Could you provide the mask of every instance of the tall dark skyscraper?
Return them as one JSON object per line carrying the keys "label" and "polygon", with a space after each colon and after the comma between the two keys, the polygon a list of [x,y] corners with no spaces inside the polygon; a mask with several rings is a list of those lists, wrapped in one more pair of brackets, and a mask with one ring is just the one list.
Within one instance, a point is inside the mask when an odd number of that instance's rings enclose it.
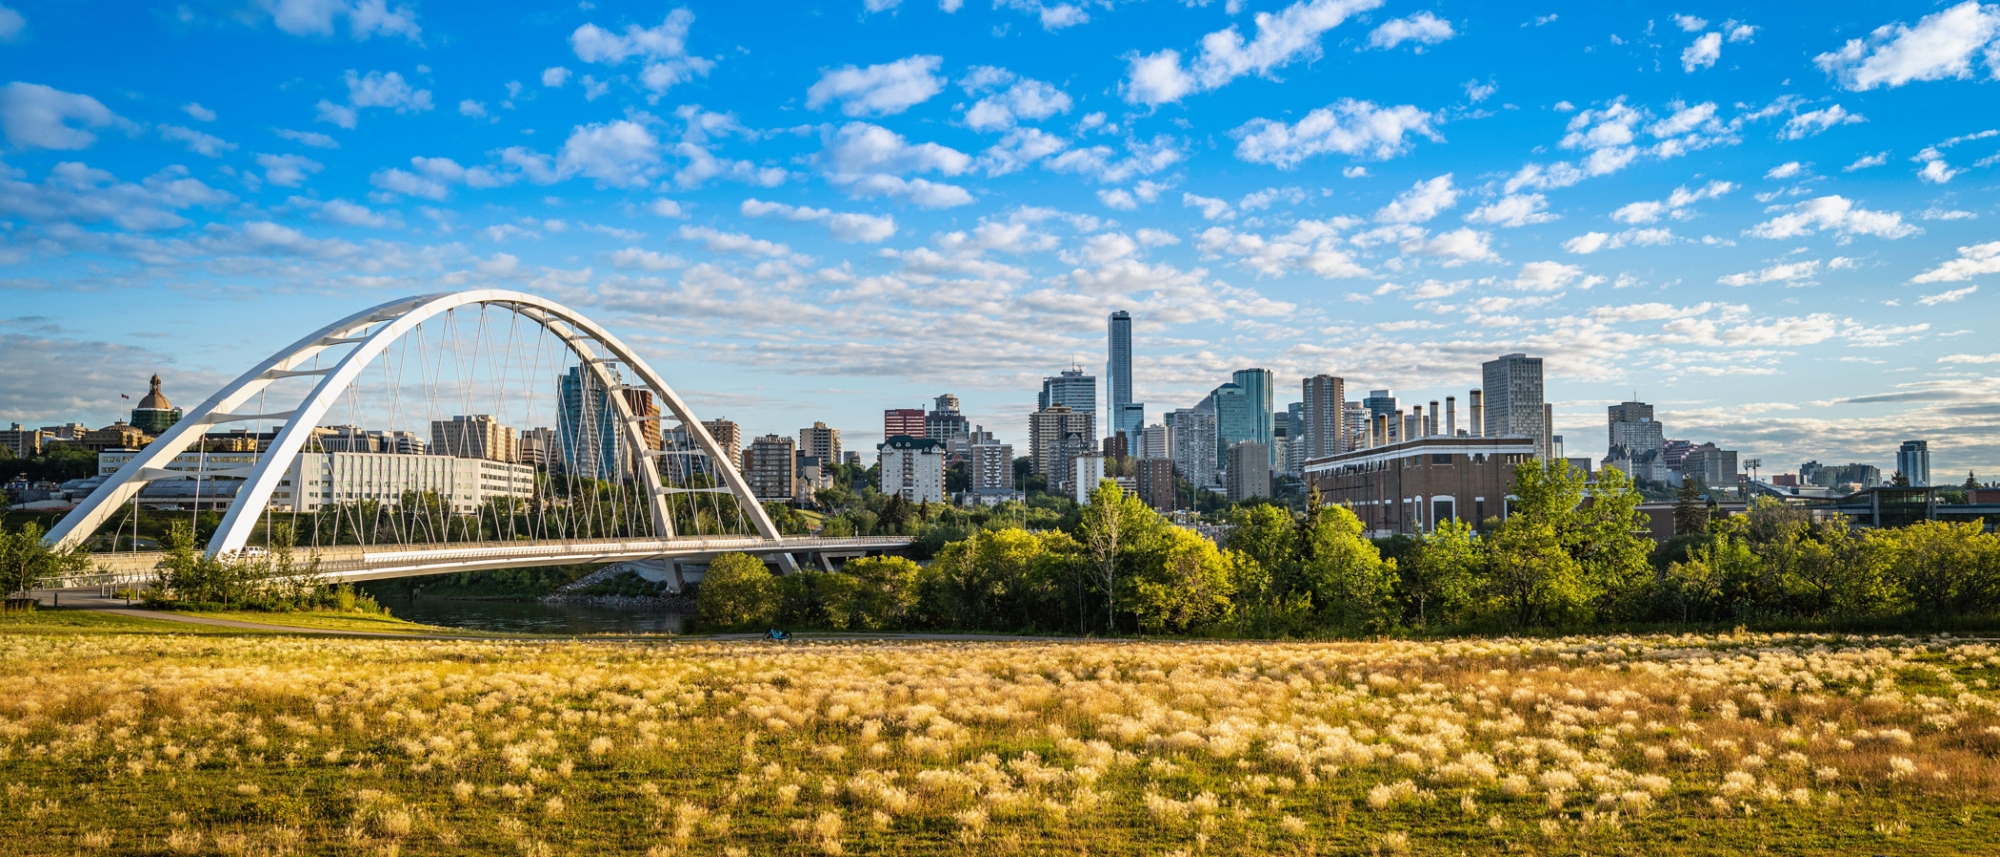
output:
{"label": "tall dark skyscraper", "polygon": [[1128,414],[1125,406],[1135,402],[1132,386],[1131,352],[1132,348],[1130,313],[1121,310],[1109,314],[1107,330],[1108,354],[1106,373],[1107,412],[1104,424],[1109,435],[1124,430],[1130,438],[1136,438],[1143,427],[1143,411],[1139,411],[1139,425],[1126,425]]}
{"label": "tall dark skyscraper", "polygon": [[1292,442],[1302,445],[1301,461],[1327,457],[1347,451],[1347,434],[1345,430],[1345,381],[1340,377],[1323,374],[1303,379],[1302,431]]}

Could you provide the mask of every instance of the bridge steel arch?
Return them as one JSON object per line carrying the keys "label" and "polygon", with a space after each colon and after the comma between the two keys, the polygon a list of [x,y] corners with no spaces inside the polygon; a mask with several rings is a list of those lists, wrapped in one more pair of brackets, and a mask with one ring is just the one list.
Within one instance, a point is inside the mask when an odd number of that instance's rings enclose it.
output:
{"label": "bridge steel arch", "polygon": [[[626,344],[597,324],[564,305],[530,294],[506,290],[483,289],[402,298],[363,310],[303,337],[234,380],[193,410],[121,468],[47,535],[46,542],[55,548],[79,545],[151,481],[188,478],[189,473],[168,468],[175,458],[199,442],[209,426],[253,420],[283,420],[283,426],[255,466],[207,472],[206,476],[245,477],[221,524],[206,548],[211,557],[242,551],[261,511],[318,423],[368,365],[396,341],[430,318],[469,305],[499,305],[537,322],[563,341],[591,371],[604,390],[644,389],[652,392],[714,463],[745,514],[766,541],[782,545],[782,537],[737,468],[674,390]],[[296,408],[272,414],[239,411],[277,380],[318,375],[320,380]],[[664,486],[656,467],[640,466],[655,525],[664,538],[675,535]],[[640,461],[648,457],[641,421],[623,395],[607,395],[623,425],[624,439]],[[329,367],[308,366],[322,351],[348,345],[355,346]],[[638,385],[618,383],[606,365],[620,362],[637,377]],[[593,341],[608,353],[599,356]]]}

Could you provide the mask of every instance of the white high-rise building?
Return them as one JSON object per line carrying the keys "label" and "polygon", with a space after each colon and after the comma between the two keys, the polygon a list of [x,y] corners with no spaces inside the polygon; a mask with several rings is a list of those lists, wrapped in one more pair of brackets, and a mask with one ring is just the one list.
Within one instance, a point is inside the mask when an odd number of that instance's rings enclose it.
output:
{"label": "white high-rise building", "polygon": [[1550,455],[1549,427],[1546,423],[1548,410],[1545,406],[1543,363],[1542,358],[1531,358],[1522,353],[1512,353],[1483,364],[1484,430],[1485,436],[1514,436],[1530,438],[1535,443],[1537,458],[1547,459]]}
{"label": "white high-rise building", "polygon": [[877,446],[881,486],[884,494],[900,494],[908,503],[946,502],[944,487],[945,454],[944,445],[931,439],[896,436]]}
{"label": "white high-rise building", "polygon": [[1195,486],[1201,489],[1212,489],[1216,486],[1217,458],[1217,427],[1215,413],[1189,409],[1179,409],[1167,415],[1172,421],[1170,425],[1171,456],[1177,470]]}
{"label": "white high-rise building", "polygon": [[1093,454],[1077,455],[1073,461],[1074,471],[1073,482],[1076,502],[1080,504],[1089,504],[1091,492],[1097,489],[1100,483],[1105,477],[1105,458],[1101,455]]}
{"label": "white high-rise building", "polygon": [[1139,459],[1165,459],[1171,457],[1171,432],[1165,425],[1157,424],[1144,427],[1135,454]]}

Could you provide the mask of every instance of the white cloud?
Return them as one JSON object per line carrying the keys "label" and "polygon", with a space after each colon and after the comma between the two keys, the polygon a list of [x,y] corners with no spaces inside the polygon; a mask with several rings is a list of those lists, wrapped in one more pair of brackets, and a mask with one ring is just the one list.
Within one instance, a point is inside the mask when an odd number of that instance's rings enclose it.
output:
{"label": "white cloud", "polygon": [[1836,103],[1830,107],[1793,116],[1780,131],[1778,135],[1781,139],[1796,140],[1819,134],[1835,126],[1865,122],[1865,118],[1858,114],[1850,113]]}
{"label": "white cloud", "polygon": [[341,199],[334,199],[319,206],[315,219],[340,225],[376,228],[385,228],[392,224],[391,218],[373,211],[364,206]]}
{"label": "white cloud", "polygon": [[[712,60],[689,55],[686,46],[687,37],[695,16],[684,8],[671,11],[660,24],[649,29],[629,23],[621,35],[588,23],[573,31],[570,41],[574,53],[581,61],[616,66],[631,58],[640,58],[643,62],[639,77],[640,83],[657,96],[676,84],[707,75],[714,65]],[[544,84],[549,79],[544,72]]]}
{"label": "white cloud", "polygon": [[1099,189],[1096,194],[1101,203],[1111,208],[1125,211],[1136,210],[1138,203],[1132,194],[1124,189]]}
{"label": "white cloud", "polygon": [[284,187],[297,187],[304,183],[308,176],[319,172],[323,169],[323,165],[309,158],[293,154],[271,154],[259,153],[254,160],[264,169],[264,180],[271,184]]}
{"label": "white cloud", "polygon": [[190,151],[211,158],[218,158],[225,152],[235,150],[238,145],[223,140],[218,137],[194,129],[172,125],[160,125],[159,129],[161,138],[183,143]]}
{"label": "white cloud", "polygon": [[1217,198],[1203,196],[1183,192],[1183,203],[1184,207],[1200,209],[1205,220],[1214,221],[1220,219],[1225,220],[1234,219],[1236,215],[1231,206],[1227,201]]}
{"label": "white cloud", "polygon": [[1923,166],[1917,173],[1918,177],[1926,183],[1941,184],[1946,183],[1963,171],[1951,168],[1949,164],[1941,158],[1929,158],[1922,161]]}
{"label": "white cloud", "polygon": [[1409,255],[1439,257],[1446,260],[1441,264],[1445,267],[1455,267],[1471,262],[1498,262],[1500,257],[1490,249],[1490,234],[1467,227],[1405,242],[1401,246],[1402,251]]}
{"label": "white cloud", "polygon": [[4,6],[0,6],[0,40],[12,40],[26,27],[26,19],[17,11]]}
{"label": "white cloud", "polygon": [[1466,82],[1463,86],[1469,101],[1476,104],[1492,96],[1498,89],[1497,84],[1490,80],[1483,83],[1475,79]]}
{"label": "white cloud", "polygon": [[274,129],[274,133],[282,138],[315,148],[335,149],[339,148],[338,142],[328,135],[319,132],[301,131],[286,129]]}
{"label": "white cloud", "polygon": [[1153,247],[1177,245],[1181,243],[1181,239],[1173,234],[1168,232],[1149,228],[1141,228],[1134,233],[1138,241],[1143,245]]}
{"label": "white cloud", "polygon": [[975,200],[969,191],[959,186],[920,178],[908,179],[886,174],[877,174],[860,177],[846,186],[850,195],[863,198],[884,197],[903,199],[924,208],[948,208],[970,204]]}
{"label": "white cloud", "polygon": [[806,106],[810,109],[819,109],[831,101],[840,101],[843,114],[853,117],[897,114],[929,99],[942,91],[946,81],[935,74],[942,62],[941,57],[933,55],[914,55],[897,61],[860,68],[851,65],[825,72],[819,81],[808,89]]}
{"label": "white cloud", "polygon": [[1940,304],[1957,302],[1977,292],[1978,286],[1974,285],[1926,296],[1917,299],[1917,303],[1924,306],[1932,306]]}
{"label": "white cloud", "polygon": [[15,170],[0,171],[0,215],[39,222],[111,222],[125,230],[154,230],[184,227],[191,222],[176,212],[194,206],[219,206],[234,201],[234,197],[188,176],[186,169],[178,166],[164,169],[138,183],[119,182],[112,173],[76,162],[61,162],[52,167],[39,185],[17,180]]}
{"label": "white cloud", "polygon": [[835,240],[850,243],[880,243],[895,235],[896,225],[892,216],[834,212],[827,209],[794,206],[749,198],[740,205],[740,212],[746,216],[759,217],[773,216],[794,221],[824,223]]}
{"label": "white cloud", "polygon": [[1797,161],[1791,161],[1774,167],[1767,171],[1763,177],[1770,180],[1785,180],[1800,175],[1804,170],[1803,165]]}
{"label": "white cloud", "polygon": [[566,67],[557,66],[546,68],[541,74],[540,80],[544,87],[555,88],[561,87],[571,78],[573,73]]}
{"label": "white cloud", "polygon": [[1842,169],[1845,173],[1883,165],[1887,160],[1888,153],[1884,151],[1876,154],[1862,157]]}
{"label": "white cloud", "polygon": [[118,117],[101,103],[87,95],[64,92],[44,85],[15,81],[0,89],[0,125],[9,143],[21,148],[72,150],[87,148],[95,142],[96,136],[86,129],[103,127],[118,121]]}
{"label": "white cloud", "polygon": [[194,101],[183,105],[181,109],[192,118],[204,122],[212,122],[217,118],[217,114],[212,110],[206,108]]}
{"label": "white cloud", "polygon": [[697,241],[712,252],[730,253],[753,256],[778,257],[790,256],[792,252],[788,245],[755,238],[746,234],[725,232],[707,227],[683,226],[678,229],[678,235],[682,240]]}
{"label": "white cloud", "polygon": [[324,99],[318,102],[319,119],[349,129],[356,127],[359,109],[382,108],[392,109],[399,114],[428,111],[433,108],[431,91],[412,87],[398,72],[371,71],[364,77],[349,69],[343,76],[349,93],[347,103],[343,105]]}
{"label": "white cloud", "polygon": [[1382,160],[1405,153],[1410,147],[1409,135],[1421,135],[1438,142],[1444,139],[1431,128],[1432,115],[1409,105],[1381,108],[1370,102],[1345,99],[1313,111],[1293,125],[1258,117],[1231,132],[1240,139],[1235,153],[1239,159],[1289,169],[1311,156],[1332,153]]}
{"label": "white cloud", "polygon": [[1007,70],[988,66],[975,67],[960,84],[969,94],[985,96],[965,110],[965,122],[968,127],[980,131],[1006,130],[1013,127],[1019,119],[1040,120],[1071,110],[1072,99],[1050,83],[1018,77]]}
{"label": "white cloud", "polygon": [[1978,215],[1974,212],[1956,209],[1947,209],[1934,205],[1920,213],[1920,217],[1925,220],[1939,220],[1946,221],[1968,219],[1976,219]]}
{"label": "white cloud", "polygon": [[1698,189],[1690,190],[1684,186],[1677,187],[1665,201],[1639,201],[1622,206],[1611,215],[1614,220],[1629,224],[1644,224],[1657,222],[1664,216],[1679,220],[1690,219],[1694,213],[1688,209],[1696,202],[1715,199],[1734,190],[1737,186],[1727,181],[1713,180]]}
{"label": "white cloud", "polygon": [[1964,281],[1975,276],[2000,274],[2000,241],[1957,247],[1958,257],[1911,278],[1912,283],[1953,282]]}
{"label": "white cloud", "polygon": [[686,216],[683,206],[678,202],[669,198],[658,198],[647,204],[646,210],[657,216],[673,218],[682,218]]}
{"label": "white cloud", "polygon": [[659,142],[649,129],[634,120],[577,126],[556,156],[556,173],[563,178],[580,175],[595,179],[602,185],[643,188],[658,171],[661,159]]}
{"label": "white cloud", "polygon": [[1809,284],[1818,273],[1822,263],[1818,260],[1806,260],[1804,261],[1778,264],[1758,270],[1727,275],[1719,278],[1717,282],[1726,285],[1737,287],[1776,282]]}
{"label": "white cloud", "polygon": [[1126,144],[1129,155],[1118,158],[1114,149],[1103,145],[1069,150],[1046,161],[1045,167],[1053,171],[1088,175],[1103,183],[1110,184],[1122,183],[1140,175],[1151,175],[1180,162],[1185,156],[1171,137],[1161,135],[1150,141],[1128,140]]}
{"label": "white cloud", "polygon": [[1916,234],[1922,230],[1905,223],[1899,213],[1866,210],[1855,206],[1852,201],[1838,195],[1830,195],[1799,203],[1788,213],[1758,224],[1745,232],[1760,238],[1782,239],[1811,234],[1822,229],[1838,232],[1844,237],[1866,235],[1891,239],[1897,239]]}
{"label": "white cloud", "polygon": [[1670,229],[1662,228],[1629,229],[1613,234],[1592,231],[1565,241],[1562,245],[1566,251],[1581,255],[1586,255],[1608,249],[1620,249],[1627,246],[1658,246],[1672,243],[1675,239]]}
{"label": "white cloud", "polygon": [[[1910,82],[1972,77],[1973,55],[2000,34],[2000,6],[1983,6],[1975,0],[1968,1],[1920,19],[1914,29],[1900,22],[1884,25],[1871,32],[1867,39],[1851,39],[1840,50],[1816,55],[1815,62],[1849,90],[1864,91],[1882,86],[1897,87]],[[1991,72],[1995,68],[1995,54],[1989,51],[1986,61]]]}
{"label": "white cloud", "polygon": [[1383,0],[1302,0],[1276,13],[1262,12],[1255,14],[1256,37],[1247,42],[1235,26],[1209,33],[1201,39],[1201,53],[1183,70],[1180,51],[1166,49],[1150,55],[1128,54],[1128,79],[1120,88],[1127,103],[1155,106],[1176,101],[1198,89],[1213,90],[1247,74],[1269,75],[1273,70],[1301,58],[1317,58],[1321,53],[1319,35],[1343,22],[1352,15],[1379,7]]}
{"label": "white cloud", "polygon": [[1467,214],[1465,218],[1468,222],[1479,223],[1515,228],[1530,224],[1549,222],[1558,219],[1557,215],[1546,212],[1546,197],[1539,193],[1529,194],[1512,194],[1504,196]]}
{"label": "white cloud", "polygon": [[2000,363],[2000,353],[1986,355],[1954,354],[1939,358],[1937,363],[1968,364],[1979,364]]}
{"label": "white cloud", "polygon": [[474,118],[484,118],[488,115],[484,104],[475,100],[465,99],[459,103],[459,111],[461,115]]}
{"label": "white cloud", "polygon": [[1690,15],[1676,14],[1671,17],[1684,32],[1698,32],[1706,28],[1709,22],[1705,19]]}
{"label": "white cloud", "polygon": [[1549,292],[1571,287],[1587,289],[1606,281],[1604,277],[1595,275],[1586,275],[1580,267],[1552,261],[1529,262],[1523,265],[1512,284],[1514,288],[1526,291]]}
{"label": "white cloud", "polygon": [[1691,73],[1698,69],[1712,67],[1719,58],[1723,37],[1721,33],[1709,32],[1698,37],[1679,55],[1685,72]]}
{"label": "white cloud", "polygon": [[627,269],[635,268],[651,272],[656,272],[686,267],[686,260],[676,255],[651,251],[636,247],[627,247],[611,253],[611,260],[614,267]]}
{"label": "white cloud", "polygon": [[1456,205],[1460,192],[1453,185],[1452,174],[1448,173],[1424,181],[1420,181],[1376,212],[1374,218],[1377,222],[1388,223],[1411,224],[1427,222],[1443,211]]}
{"label": "white cloud", "polygon": [[341,0],[262,0],[252,5],[270,14],[275,25],[282,31],[292,35],[332,35],[335,31],[335,19],[343,16],[347,21],[351,37],[359,42],[375,35],[401,35],[413,42],[420,42],[421,28],[416,22],[416,15],[408,6],[398,5],[392,11],[386,0],[356,0],[352,3]]}
{"label": "white cloud", "polygon": [[1385,22],[1370,33],[1368,42],[1371,47],[1382,49],[1391,49],[1406,41],[1416,42],[1419,53],[1424,45],[1434,45],[1453,38],[1456,34],[1450,22],[1439,18],[1427,11],[1421,11],[1414,15]]}

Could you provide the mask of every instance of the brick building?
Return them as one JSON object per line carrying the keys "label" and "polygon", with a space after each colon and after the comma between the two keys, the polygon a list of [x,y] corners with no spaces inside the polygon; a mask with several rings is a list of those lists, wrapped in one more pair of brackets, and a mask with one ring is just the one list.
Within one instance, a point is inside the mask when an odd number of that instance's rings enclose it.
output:
{"label": "brick building", "polygon": [[1488,518],[1504,517],[1515,465],[1534,459],[1537,439],[1529,437],[1463,437],[1431,436],[1306,461],[1305,480],[1328,503],[1349,506],[1370,534],[1378,537],[1398,533],[1429,533],[1440,520],[1464,520],[1476,525]]}

